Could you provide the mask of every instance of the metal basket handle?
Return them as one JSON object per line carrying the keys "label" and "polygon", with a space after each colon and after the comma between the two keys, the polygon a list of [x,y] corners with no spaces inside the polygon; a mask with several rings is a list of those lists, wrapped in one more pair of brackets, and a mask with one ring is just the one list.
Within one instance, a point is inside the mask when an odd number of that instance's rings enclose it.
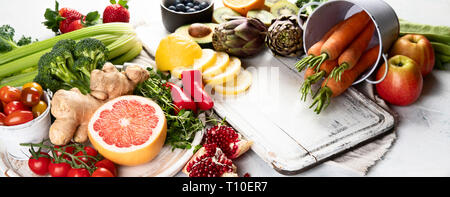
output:
{"label": "metal basket handle", "polygon": [[372,81],[368,79],[365,79],[365,81],[371,84],[376,84],[380,83],[386,78],[388,71],[388,67],[389,67],[388,63],[387,54],[382,54],[382,56],[384,60],[385,66],[385,70],[384,74],[382,78],[376,81]]}
{"label": "metal basket handle", "polygon": [[303,21],[300,16],[304,9],[305,9],[310,6],[316,5],[318,6],[322,4],[323,3],[317,2],[313,2],[315,1],[311,2],[310,2],[302,6],[299,10],[297,18],[298,18],[298,23],[301,29],[304,30],[303,23]]}

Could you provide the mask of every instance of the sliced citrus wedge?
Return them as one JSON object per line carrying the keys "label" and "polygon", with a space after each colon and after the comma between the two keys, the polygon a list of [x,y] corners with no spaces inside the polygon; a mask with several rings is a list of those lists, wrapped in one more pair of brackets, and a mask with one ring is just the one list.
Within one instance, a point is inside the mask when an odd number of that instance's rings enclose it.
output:
{"label": "sliced citrus wedge", "polygon": [[250,72],[246,70],[243,70],[239,75],[232,80],[229,81],[223,84],[221,84],[214,86],[214,90],[224,95],[236,95],[245,91],[249,88],[252,83],[252,76]]}
{"label": "sliced citrus wedge", "polygon": [[240,59],[235,57],[231,57],[230,60],[230,61],[224,72],[214,76],[211,78],[203,78],[205,79],[205,83],[209,85],[215,85],[222,84],[230,80],[231,80],[237,76],[241,70],[241,63]]}
{"label": "sliced citrus wedge", "polygon": [[213,65],[216,61],[217,56],[215,51],[211,49],[202,49],[202,56],[199,58],[194,60],[193,68],[201,71],[202,72],[206,69]]}
{"label": "sliced citrus wedge", "polygon": [[227,53],[221,52],[216,52],[217,54],[217,58],[214,64],[203,72],[202,75],[205,78],[211,78],[218,74],[222,73],[224,70],[228,65],[230,61],[229,55]]}
{"label": "sliced citrus wedge", "polygon": [[155,56],[155,60],[158,70],[163,71],[168,71],[173,69],[176,67],[187,67],[193,65],[195,59],[202,57],[202,50],[200,46],[195,42],[190,39],[180,35],[176,34],[171,34],[161,40],[156,51]]}

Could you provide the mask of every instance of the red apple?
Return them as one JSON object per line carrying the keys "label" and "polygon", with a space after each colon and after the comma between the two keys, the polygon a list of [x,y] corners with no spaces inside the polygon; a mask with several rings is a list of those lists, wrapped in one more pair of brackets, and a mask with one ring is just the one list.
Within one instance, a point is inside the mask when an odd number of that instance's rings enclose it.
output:
{"label": "red apple", "polygon": [[[386,101],[390,103],[395,105],[404,106],[409,105],[415,102],[419,97],[421,93],[423,85],[423,79],[419,67],[415,61],[408,57],[401,55],[396,55],[388,60],[388,72],[385,79],[380,83],[376,85],[376,89],[380,97]],[[385,65],[384,63],[378,71],[376,78],[378,80],[382,78],[385,72]]]}
{"label": "red apple", "polygon": [[396,41],[392,47],[390,54],[391,58],[396,55],[403,55],[409,57],[415,61],[416,61],[419,66],[421,70],[422,76],[429,74],[432,70],[434,66],[435,62],[435,56],[434,51],[430,42],[427,38],[422,35],[411,34],[407,34]]}

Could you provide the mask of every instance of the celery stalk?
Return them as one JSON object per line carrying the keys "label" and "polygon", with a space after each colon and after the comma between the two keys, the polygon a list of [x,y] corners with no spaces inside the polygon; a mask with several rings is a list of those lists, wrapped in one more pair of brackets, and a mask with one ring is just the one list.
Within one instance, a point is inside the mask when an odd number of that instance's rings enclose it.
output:
{"label": "celery stalk", "polygon": [[121,36],[121,37],[111,44],[107,46],[109,53],[108,57],[109,59],[113,59],[119,56],[128,52],[133,46],[135,43],[134,39],[135,40],[137,39],[135,34],[128,34]]}
{"label": "celery stalk", "polygon": [[139,41],[138,41],[134,44],[133,48],[126,53],[112,60],[111,62],[116,65],[121,65],[124,63],[132,60],[140,54],[142,50],[142,43]]}
{"label": "celery stalk", "polygon": [[134,29],[131,24],[125,23],[108,23],[104,24],[101,24],[84,28],[64,34],[45,40],[37,42],[27,45],[20,47],[16,49],[0,55],[0,65],[4,64],[9,62],[41,51],[53,47],[54,44],[60,40],[65,39],[73,39],[75,40],[84,38],[91,37],[102,34],[127,34],[134,33]]}
{"label": "celery stalk", "polygon": [[47,49],[43,50],[21,58],[17,60],[6,63],[7,64],[0,65],[0,78],[2,78],[21,71],[30,67],[35,66],[37,65],[40,58],[40,57],[46,53],[51,51],[51,47]]}
{"label": "celery stalk", "polygon": [[6,86],[7,85],[15,87],[23,86],[26,83],[33,81],[36,76],[37,76],[38,72],[38,70],[33,70],[33,71],[16,75],[6,78],[2,79],[0,82],[0,87]]}

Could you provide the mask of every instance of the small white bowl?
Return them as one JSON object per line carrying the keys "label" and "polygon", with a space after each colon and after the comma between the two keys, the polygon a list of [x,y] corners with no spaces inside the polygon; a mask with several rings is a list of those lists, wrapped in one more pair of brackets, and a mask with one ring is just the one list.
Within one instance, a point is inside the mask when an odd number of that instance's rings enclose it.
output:
{"label": "small white bowl", "polygon": [[44,113],[39,116],[31,121],[20,125],[10,126],[0,126],[0,139],[1,143],[5,145],[5,150],[14,158],[18,160],[27,160],[31,154],[30,155],[29,149],[30,147],[19,145],[22,143],[39,143],[48,138],[49,130],[51,123],[50,110],[51,100],[48,93],[45,90],[42,99],[48,104],[47,108]]}

